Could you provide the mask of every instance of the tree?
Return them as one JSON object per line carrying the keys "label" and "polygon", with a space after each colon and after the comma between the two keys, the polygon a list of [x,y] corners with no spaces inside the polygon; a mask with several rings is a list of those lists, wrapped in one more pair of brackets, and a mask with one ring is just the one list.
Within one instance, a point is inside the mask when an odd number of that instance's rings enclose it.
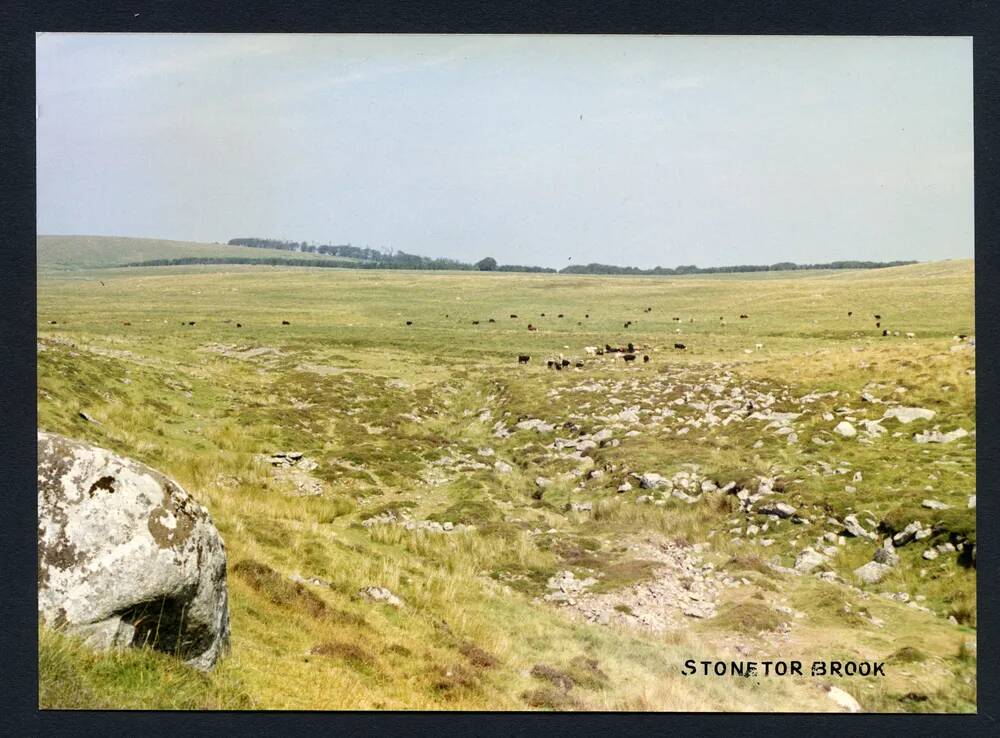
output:
{"label": "tree", "polygon": [[475,264],[476,268],[481,271],[495,271],[497,267],[497,263],[495,259],[491,257],[486,257]]}

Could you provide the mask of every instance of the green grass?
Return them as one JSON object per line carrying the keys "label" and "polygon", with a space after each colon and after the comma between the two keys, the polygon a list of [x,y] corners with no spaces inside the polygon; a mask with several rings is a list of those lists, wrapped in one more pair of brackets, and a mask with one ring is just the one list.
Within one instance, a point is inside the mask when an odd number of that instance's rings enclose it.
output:
{"label": "green grass", "polygon": [[[201,675],[156,652],[91,653],[70,638],[41,632],[42,706],[311,709],[833,710],[833,704],[808,680],[737,682],[679,676],[685,658],[737,658],[734,642],[801,658],[890,658],[899,663],[885,682],[842,683],[868,709],[883,711],[975,711],[975,657],[961,644],[975,639],[976,571],[951,557],[921,560],[925,544],[975,538],[975,514],[964,502],[975,490],[975,437],[944,445],[915,445],[912,434],[934,426],[975,428],[975,352],[949,350],[956,333],[974,333],[972,262],[946,262],[872,271],[693,276],[677,278],[350,271],[239,266],[112,269],[115,259],[171,258],[142,244],[64,237],[40,240],[38,308],[38,426],[104,446],[150,464],[176,479],[208,508],[228,547],[233,651],[211,675]],[[580,622],[539,601],[549,578],[564,568],[599,580],[598,590],[623,591],[657,575],[655,567],[628,554],[625,541],[643,538],[712,544],[706,560],[745,583],[721,596],[719,615],[667,636]],[[904,564],[862,596],[809,577],[780,576],[768,563],[787,564],[820,533],[823,519],[853,513],[895,530],[916,519],[936,528],[932,539],[899,549]],[[767,531],[771,547],[734,543],[728,529],[766,520],[742,517],[732,496],[638,505],[639,490],[615,494],[630,472],[675,473],[691,463],[721,484],[773,473],[782,478],[780,497],[818,523],[808,527],[785,522]],[[704,411],[673,403],[721,381],[774,395],[773,410],[796,409],[795,397],[827,391],[797,424],[799,441],[793,445],[750,422],[674,433],[675,424]],[[599,417],[632,406],[674,409],[674,417],[586,453],[600,477],[560,478],[581,462],[556,458],[552,441],[607,426]],[[884,406],[859,403],[861,391],[937,411],[932,422],[884,423],[889,432],[870,446],[833,437],[824,415],[845,406],[878,418]],[[301,451],[317,464],[318,495],[306,496],[255,458],[278,450]],[[425,520],[476,525],[473,531],[441,533],[359,523],[388,510]],[[642,345],[652,362],[628,368],[586,357],[583,347],[630,342]],[[828,565],[843,578],[871,558],[875,544],[849,538]],[[510,426],[523,417],[554,423],[556,431],[495,437],[494,423]],[[358,599],[359,588],[386,586],[407,603],[399,609]],[[588,362],[580,372],[546,370],[545,358],[560,354]],[[539,663],[571,678],[570,691],[529,674]],[[922,598],[930,616],[878,595],[902,591]],[[776,627],[790,621],[790,641],[775,645],[756,636]],[[878,312],[886,326],[918,336],[883,338],[870,316]],[[554,480],[540,500],[532,498],[538,475]],[[848,475],[825,475],[820,463],[851,466]],[[806,614],[795,620],[775,609],[780,601]],[[952,505],[942,512],[920,507],[926,497]],[[568,510],[573,502],[592,502],[590,514]],[[329,584],[295,584],[296,572]],[[925,661],[908,661],[903,646],[919,650]],[[507,475],[493,470],[497,459],[513,466]],[[811,444],[812,435],[831,437],[830,446]],[[604,381],[599,392],[579,387]]]}

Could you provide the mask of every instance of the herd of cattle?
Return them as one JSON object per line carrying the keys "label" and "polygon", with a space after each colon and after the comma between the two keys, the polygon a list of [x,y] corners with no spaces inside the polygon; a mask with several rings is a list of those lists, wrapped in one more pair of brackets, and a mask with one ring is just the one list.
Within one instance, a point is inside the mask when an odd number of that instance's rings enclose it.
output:
{"label": "herd of cattle", "polygon": [[[606,344],[604,348],[594,347],[587,347],[587,353],[591,355],[620,354],[625,362],[635,362],[638,355],[633,343],[628,343],[625,347]],[[571,365],[569,360],[560,357],[556,359],[551,359],[546,361],[547,367],[560,370]],[[900,332],[882,328],[882,337],[900,336]],[[518,354],[518,364],[527,364],[530,360],[530,355]],[[881,328],[882,314],[874,314],[875,328]],[[672,345],[675,350],[684,350],[688,347],[683,343],[676,342]],[[539,329],[529,322],[526,329],[532,333]],[[196,326],[196,321],[181,321],[181,325]],[[633,325],[634,320],[628,320],[623,325],[627,329]],[[645,364],[650,361],[649,354],[643,354],[642,359]],[[915,333],[905,332],[906,338],[916,338]],[[648,306],[643,309],[643,313],[651,313],[653,308]],[[749,314],[741,313],[739,319],[749,319]],[[673,315],[672,322],[681,322],[681,318]],[[412,326],[415,321],[405,320],[405,326]],[[280,324],[287,326],[291,324],[289,320],[282,320]],[[510,319],[518,319],[518,314],[510,313]],[[471,320],[472,325],[479,325],[481,320]],[[49,320],[48,325],[58,325],[57,321]],[[583,366],[583,362],[578,361],[574,364],[579,368]],[[487,323],[496,323],[495,318],[489,318]],[[725,325],[724,315],[719,317],[720,322]],[[848,318],[853,317],[853,311],[847,311]],[[244,325],[238,322],[234,325],[240,329]],[[131,326],[131,322],[124,321],[123,326]],[[556,316],[561,319],[566,316],[561,313]],[[590,319],[590,314],[586,313],[583,318]],[[695,323],[695,318],[689,318],[690,323]],[[544,318],[547,314],[543,312],[539,316]],[[232,323],[230,319],[224,323]],[[578,325],[582,325],[582,321],[578,321]],[[451,317],[445,313],[445,318]],[[964,333],[960,338],[965,339]],[[758,348],[762,345],[757,343]]]}

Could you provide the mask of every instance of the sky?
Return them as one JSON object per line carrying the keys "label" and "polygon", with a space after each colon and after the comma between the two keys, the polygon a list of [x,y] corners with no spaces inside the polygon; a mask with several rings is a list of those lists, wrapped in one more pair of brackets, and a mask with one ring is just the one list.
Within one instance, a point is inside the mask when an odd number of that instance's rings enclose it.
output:
{"label": "sky", "polygon": [[596,262],[638,267],[872,260],[972,258],[973,254],[973,138],[972,39],[956,37],[523,36],[196,34],[44,34],[37,35],[37,226],[39,234],[113,235],[210,242],[249,237],[367,246],[472,262],[490,255],[503,264],[562,265]]}

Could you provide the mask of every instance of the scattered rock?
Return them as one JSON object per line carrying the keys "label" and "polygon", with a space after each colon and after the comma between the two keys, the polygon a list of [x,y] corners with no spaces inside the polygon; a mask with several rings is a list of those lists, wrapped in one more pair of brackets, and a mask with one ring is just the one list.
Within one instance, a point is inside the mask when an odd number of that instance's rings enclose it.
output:
{"label": "scattered rock", "polygon": [[850,438],[855,436],[857,432],[853,425],[846,421],[840,421],[834,429],[835,432],[844,437]]}
{"label": "scattered rock", "polygon": [[843,690],[837,687],[831,686],[826,691],[827,697],[849,713],[856,713],[861,712],[861,707],[855,698]]}
{"label": "scattered rock", "polygon": [[913,438],[918,444],[935,443],[950,443],[961,438],[968,436],[969,432],[963,428],[958,428],[946,434],[936,430],[930,430],[919,434],[915,434]]}
{"label": "scattered rock", "polygon": [[775,503],[770,503],[757,507],[757,513],[765,515],[775,515],[781,518],[789,518],[796,514],[796,508],[784,502],[779,502]]}
{"label": "scattered rock", "polygon": [[357,594],[361,598],[372,602],[383,603],[387,604],[393,607],[400,608],[405,605],[404,601],[399,597],[386,588],[378,586],[366,586],[359,590]]}
{"label": "scattered rock", "polygon": [[797,555],[794,567],[795,571],[802,573],[808,573],[825,564],[827,560],[825,556],[811,548],[806,548]]}
{"label": "scattered rock", "polygon": [[935,510],[945,510],[950,508],[950,506],[946,504],[936,500],[928,499],[922,500],[922,506],[925,508]]}
{"label": "scattered rock", "polygon": [[896,418],[900,423],[907,424],[917,419],[930,420],[935,416],[935,412],[929,409],[913,407],[904,407],[896,406],[887,408],[883,415],[883,419]]}
{"label": "scattered rock", "polygon": [[854,570],[854,575],[863,582],[869,584],[879,583],[892,569],[892,567],[876,561],[872,561]]}

